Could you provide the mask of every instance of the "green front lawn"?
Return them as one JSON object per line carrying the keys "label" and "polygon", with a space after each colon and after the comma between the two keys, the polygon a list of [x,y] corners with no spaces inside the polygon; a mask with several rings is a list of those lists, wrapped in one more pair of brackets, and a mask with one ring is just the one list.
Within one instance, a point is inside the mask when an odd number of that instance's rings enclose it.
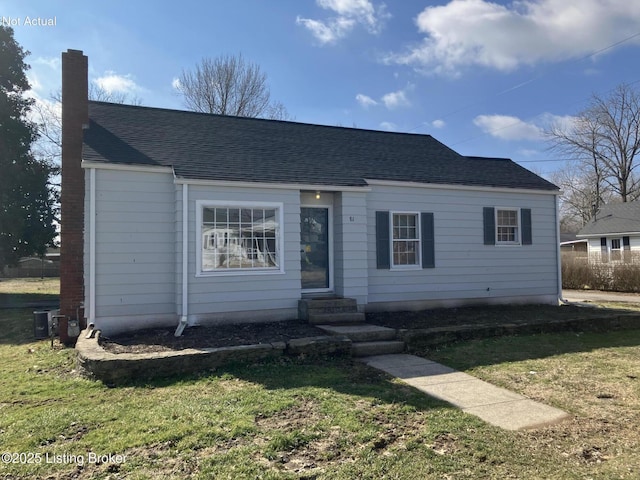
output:
{"label": "green front lawn", "polygon": [[[2,450],[35,463],[0,463],[0,478],[165,478],[242,479],[246,478],[393,479],[589,479],[640,478],[640,331],[577,335],[573,333],[500,338],[462,343],[427,353],[432,358],[572,413],[576,419],[532,432],[505,432],[422,394],[352,360],[290,360],[235,366],[200,375],[111,388],[76,376],[73,349],[51,348],[49,340],[34,341],[31,310],[0,310],[0,434]],[[121,455],[97,464],[87,461],[111,454]]]}

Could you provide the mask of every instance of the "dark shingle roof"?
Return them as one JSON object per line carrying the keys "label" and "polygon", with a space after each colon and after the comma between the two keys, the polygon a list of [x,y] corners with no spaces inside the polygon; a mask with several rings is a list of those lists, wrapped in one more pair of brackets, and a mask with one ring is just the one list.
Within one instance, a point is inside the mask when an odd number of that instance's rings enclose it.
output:
{"label": "dark shingle roof", "polygon": [[347,186],[365,186],[367,179],[405,181],[424,183],[470,185],[552,190],[557,187],[508,159],[480,158],[462,156],[428,135],[407,134],[259,119],[226,116],[89,101],[90,126],[84,133],[83,159],[87,161],[135,165],[152,165],[172,167],[178,177],[192,179]]}
{"label": "dark shingle roof", "polygon": [[601,207],[596,216],[578,232],[578,236],[599,235],[640,232],[640,201],[615,204],[609,204]]}

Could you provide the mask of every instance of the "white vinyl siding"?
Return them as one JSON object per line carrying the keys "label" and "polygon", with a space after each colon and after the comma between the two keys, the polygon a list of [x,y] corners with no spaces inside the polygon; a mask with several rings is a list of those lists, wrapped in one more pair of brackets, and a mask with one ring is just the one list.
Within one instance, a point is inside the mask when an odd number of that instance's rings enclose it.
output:
{"label": "white vinyl siding", "polygon": [[[624,233],[615,233],[608,236],[595,236],[588,238],[588,257],[590,262],[595,263],[606,263],[610,261],[626,261],[624,240],[624,237],[629,237],[629,243],[628,252],[633,259],[640,250],[640,234],[631,233],[628,235]],[[606,248],[602,244],[602,238],[606,238]]]}
{"label": "white vinyl siding", "polygon": [[334,192],[334,289],[336,294],[356,299],[359,306],[367,303],[368,288],[367,265],[367,226],[366,193],[356,192]]}
{"label": "white vinyl siding", "polygon": [[[442,301],[444,306],[448,300],[485,301],[514,298],[546,301],[558,297],[558,279],[556,223],[554,195],[500,192],[473,190],[451,190],[414,186],[407,187],[374,185],[368,195],[368,300],[373,310],[376,303],[397,303],[398,307],[408,308],[407,302]],[[435,268],[410,270],[378,269],[376,263],[376,211],[432,211],[435,218]],[[483,208],[488,205],[506,205],[514,209],[531,209],[532,229],[536,241],[525,248],[489,248],[483,244]]]}
{"label": "white vinyl siding", "polygon": [[[176,313],[174,280],[176,272],[175,253],[175,213],[174,206],[175,188],[172,175],[163,173],[138,172],[96,169],[96,190],[95,287],[95,310],[98,327],[100,318],[123,317],[128,323],[135,322],[136,315],[172,318]],[[89,169],[86,174],[86,205],[89,200]],[[90,265],[85,261],[85,277],[89,277]],[[84,248],[87,257],[91,243],[87,241]],[[88,226],[88,212],[84,219]],[[87,297],[87,305],[92,298]],[[88,204],[84,211],[89,212]]]}

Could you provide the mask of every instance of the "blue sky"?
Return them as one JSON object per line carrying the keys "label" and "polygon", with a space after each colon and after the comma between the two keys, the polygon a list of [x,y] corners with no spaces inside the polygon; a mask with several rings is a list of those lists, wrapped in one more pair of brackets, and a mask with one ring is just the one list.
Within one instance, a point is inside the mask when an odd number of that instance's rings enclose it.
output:
{"label": "blue sky", "polygon": [[[29,75],[36,98],[45,100],[60,87],[60,53],[70,48],[83,50],[89,57],[90,81],[108,90],[127,93],[140,99],[143,105],[179,109],[184,106],[172,85],[183,69],[191,69],[201,58],[240,53],[266,72],[273,99],[283,103],[293,120],[301,122],[429,134],[464,155],[508,157],[545,176],[564,165],[563,159],[549,149],[541,133],[551,122],[566,121],[586,106],[592,94],[604,96],[620,83],[640,83],[640,2],[627,0],[522,0],[517,2],[474,0],[433,1],[319,0],[234,0],[163,2],[110,1],[106,2],[30,0],[0,0],[0,18],[13,23],[16,40],[31,53]],[[29,25],[42,18],[42,24],[55,17],[55,26]]]}

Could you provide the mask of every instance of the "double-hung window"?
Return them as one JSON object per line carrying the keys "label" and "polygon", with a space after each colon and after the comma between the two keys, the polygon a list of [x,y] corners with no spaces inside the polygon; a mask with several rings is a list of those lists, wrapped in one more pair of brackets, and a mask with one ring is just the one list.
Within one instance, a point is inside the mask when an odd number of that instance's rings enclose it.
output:
{"label": "double-hung window", "polygon": [[420,244],[421,240],[420,235],[420,226],[419,213],[392,213],[392,267],[420,266]]}
{"label": "double-hung window", "polygon": [[532,245],[533,241],[532,222],[532,210],[527,208],[492,207],[483,207],[483,223],[484,245]]}
{"label": "double-hung window", "polygon": [[435,231],[434,214],[430,212],[401,212],[375,211],[376,253],[376,269],[404,270],[425,269],[435,268]]}
{"label": "double-hung window", "polygon": [[496,244],[520,244],[519,211],[515,209],[496,209]]}
{"label": "double-hung window", "polygon": [[622,242],[620,238],[613,238],[615,239],[611,239],[610,258],[611,261],[621,261],[622,259]]}
{"label": "double-hung window", "polygon": [[282,204],[258,204],[242,202],[226,203],[228,202],[210,203],[199,202],[199,220],[200,230],[199,261],[200,273],[211,273],[251,271],[280,271],[282,264],[281,242],[282,230]]}

